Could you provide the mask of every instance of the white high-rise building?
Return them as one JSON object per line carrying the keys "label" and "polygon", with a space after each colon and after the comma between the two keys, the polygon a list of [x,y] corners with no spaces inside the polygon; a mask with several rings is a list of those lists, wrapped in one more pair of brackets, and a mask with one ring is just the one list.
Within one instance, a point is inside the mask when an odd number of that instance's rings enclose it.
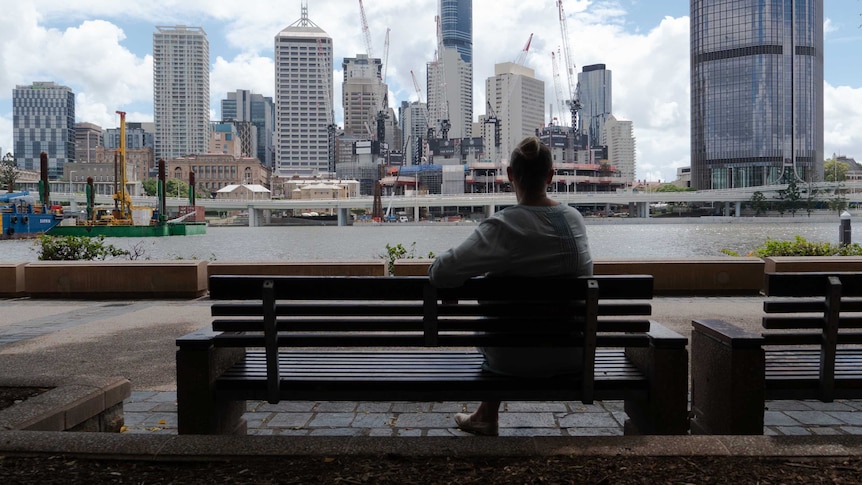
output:
{"label": "white high-rise building", "polygon": [[488,112],[488,116],[496,115],[501,132],[499,149],[494,149],[493,129],[485,141],[486,153],[492,154],[489,158],[496,160],[506,159],[513,148],[527,136],[535,136],[537,129],[541,129],[544,123],[544,101],[545,97],[544,82],[535,78],[534,70],[512,62],[495,64],[495,75],[486,80],[486,98],[494,113]]}
{"label": "white high-rise building", "polygon": [[308,176],[333,172],[335,156],[330,156],[330,138],[335,135],[329,131],[334,127],[333,112],[333,45],[331,37],[308,18],[307,6],[303,5],[301,19],[275,35],[275,99],[276,118],[275,129],[276,175],[283,176],[301,175]]}
{"label": "white high-rise building", "polygon": [[453,47],[443,47],[441,54],[443,75],[440,74],[441,61],[428,63],[427,67],[428,105],[431,124],[438,138],[442,138],[441,123],[445,120],[449,121],[448,139],[472,137],[473,108],[473,68],[472,63],[465,62],[458,50]]}
{"label": "white high-rise building", "polygon": [[633,125],[632,121],[617,120],[612,114],[604,120],[604,131],[603,135],[608,149],[608,158],[611,165],[616,166],[619,171],[624,183],[630,183],[634,181],[636,165],[635,151],[636,145],[635,139],[633,133]]}
{"label": "white high-rise building", "polygon": [[405,165],[417,165],[421,163],[421,158],[423,155],[423,147],[427,140],[428,119],[427,104],[417,101],[408,102],[403,100],[399,112],[399,118],[400,126],[404,139],[403,143],[405,150]]}
{"label": "white high-rise building", "polygon": [[344,113],[344,135],[367,139],[376,139],[377,129],[377,115],[380,111],[384,111],[388,114],[389,110],[385,103],[388,88],[382,81],[382,61],[377,58],[368,58],[367,54],[358,54],[356,58],[345,58],[343,62],[344,81],[342,87],[342,98]]}
{"label": "white high-rise building", "polygon": [[153,36],[154,110],[155,136],[155,156],[166,160],[192,154],[204,154],[208,151],[210,135],[210,116],[209,45],[205,30],[199,27],[175,26],[159,26]]}

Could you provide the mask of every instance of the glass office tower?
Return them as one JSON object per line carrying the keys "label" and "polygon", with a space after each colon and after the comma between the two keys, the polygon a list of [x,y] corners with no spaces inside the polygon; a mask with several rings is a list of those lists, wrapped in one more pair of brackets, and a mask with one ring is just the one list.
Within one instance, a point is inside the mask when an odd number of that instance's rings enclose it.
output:
{"label": "glass office tower", "polygon": [[814,181],[822,179],[823,165],[823,1],[817,0],[691,0],[691,150],[692,186],[697,189],[720,189],[758,186],[779,183],[793,177],[798,181]]}
{"label": "glass office tower", "polygon": [[579,129],[582,135],[588,135],[588,144],[592,146],[607,145],[604,135],[604,126],[606,121],[612,114],[612,76],[611,71],[606,69],[605,64],[596,64],[583,67],[582,72],[578,74],[578,98],[581,104]]}
{"label": "glass office tower", "polygon": [[441,14],[441,21],[442,39],[444,47],[456,47],[463,61],[472,65],[472,0],[441,0],[440,4]]}

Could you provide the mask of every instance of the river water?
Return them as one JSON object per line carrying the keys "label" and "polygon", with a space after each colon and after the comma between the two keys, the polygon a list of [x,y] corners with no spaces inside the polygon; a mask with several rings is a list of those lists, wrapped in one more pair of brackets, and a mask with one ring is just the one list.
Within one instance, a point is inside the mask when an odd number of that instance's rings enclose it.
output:
{"label": "river water", "polygon": [[[134,249],[143,254],[142,260],[183,259],[260,261],[275,260],[360,260],[377,259],[385,253],[385,246],[400,244],[410,249],[415,241],[415,257],[427,257],[429,252],[438,254],[462,241],[476,226],[471,223],[447,224],[365,224],[343,227],[326,226],[232,227],[208,227],[205,235],[178,237],[144,238],[106,238],[107,242],[121,249]],[[738,220],[731,223],[723,218],[702,222],[697,219],[670,223],[616,220],[588,221],[587,231],[593,257],[597,259],[628,258],[636,259],[686,257],[721,256],[721,250],[726,249],[745,255],[768,239],[790,240],[799,235],[811,241],[837,243],[839,238],[839,223],[837,217],[809,219],[799,216],[795,218]],[[36,261],[38,257],[32,240],[0,241],[0,262]]]}

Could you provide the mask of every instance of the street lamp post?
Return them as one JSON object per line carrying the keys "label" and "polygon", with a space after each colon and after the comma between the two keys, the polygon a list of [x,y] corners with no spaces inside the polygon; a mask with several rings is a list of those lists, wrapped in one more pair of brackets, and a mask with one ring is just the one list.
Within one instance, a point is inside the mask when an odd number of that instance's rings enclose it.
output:
{"label": "street lamp post", "polygon": [[72,174],[76,173],[75,172],[74,170],[70,170],[69,173],[69,193],[73,193],[74,192],[73,187],[73,178]]}

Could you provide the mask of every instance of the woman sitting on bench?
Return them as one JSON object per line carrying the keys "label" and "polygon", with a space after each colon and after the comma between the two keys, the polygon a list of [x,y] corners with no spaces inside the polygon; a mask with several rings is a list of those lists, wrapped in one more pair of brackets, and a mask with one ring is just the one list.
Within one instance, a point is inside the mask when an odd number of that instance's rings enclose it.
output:
{"label": "woman sitting on bench", "polygon": [[[512,152],[507,174],[516,194],[518,204],[498,212],[480,224],[464,242],[440,255],[430,267],[429,276],[432,283],[439,287],[457,287],[471,277],[482,275],[537,277],[564,277],[591,276],[593,268],[582,215],[575,209],[552,200],[546,194],[554,175],[551,152],[537,137],[528,137]],[[484,369],[496,373],[527,377],[544,377],[575,372],[581,369],[582,349],[562,348],[500,348],[479,348],[485,357]],[[476,434],[494,436],[498,434],[499,401],[485,401],[471,414],[457,413],[454,419],[460,429]]]}

